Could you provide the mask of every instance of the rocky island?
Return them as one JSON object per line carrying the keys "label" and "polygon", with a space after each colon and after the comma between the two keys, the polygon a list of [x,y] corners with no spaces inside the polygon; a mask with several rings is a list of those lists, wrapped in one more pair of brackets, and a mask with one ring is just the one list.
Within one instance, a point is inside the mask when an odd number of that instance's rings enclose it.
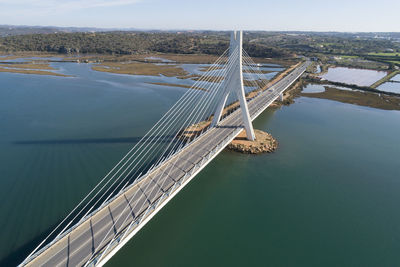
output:
{"label": "rocky island", "polygon": [[227,149],[238,152],[246,154],[254,154],[269,153],[273,152],[277,149],[278,145],[277,140],[272,137],[269,133],[259,130],[254,130],[256,136],[256,140],[252,141],[246,139],[246,133],[244,129],[227,147]]}

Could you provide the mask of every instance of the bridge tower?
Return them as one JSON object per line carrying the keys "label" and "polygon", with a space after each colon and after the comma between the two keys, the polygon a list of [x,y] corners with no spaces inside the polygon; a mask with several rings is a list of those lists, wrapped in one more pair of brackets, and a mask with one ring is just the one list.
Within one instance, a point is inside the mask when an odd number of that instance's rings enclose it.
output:
{"label": "bridge tower", "polygon": [[229,70],[223,82],[223,87],[224,93],[222,98],[216,109],[214,117],[211,126],[213,127],[217,125],[222,115],[226,102],[228,98],[231,93],[236,93],[240,103],[241,110],[243,123],[245,128],[248,140],[255,140],[255,135],[250,116],[246,99],[243,81],[242,47],[243,39],[243,35],[242,31],[234,31],[231,33],[229,57],[227,64],[228,65],[232,64],[233,67]]}

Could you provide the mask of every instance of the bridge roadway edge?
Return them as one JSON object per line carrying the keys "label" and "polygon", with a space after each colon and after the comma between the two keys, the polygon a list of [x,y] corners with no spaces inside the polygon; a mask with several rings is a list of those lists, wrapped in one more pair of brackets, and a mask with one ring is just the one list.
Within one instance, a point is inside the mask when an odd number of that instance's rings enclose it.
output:
{"label": "bridge roadway edge", "polygon": [[228,144],[240,133],[241,129],[230,138],[228,140],[225,145],[220,148],[199,168],[182,184],[164,201],[147,217],[146,217],[144,221],[137,227],[122,241],[95,266],[104,266],[108,260],[112,258],[126,243],[150,221],[168,202],[173,199],[175,195],[181,191],[191,180],[195,178],[195,176],[211,162],[226,146]]}

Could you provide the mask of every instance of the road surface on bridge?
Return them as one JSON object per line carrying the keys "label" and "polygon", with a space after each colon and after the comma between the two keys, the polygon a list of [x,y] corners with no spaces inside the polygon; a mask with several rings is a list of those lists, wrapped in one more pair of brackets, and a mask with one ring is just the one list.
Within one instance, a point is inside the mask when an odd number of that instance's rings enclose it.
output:
{"label": "road surface on bridge", "polygon": [[[157,213],[157,209],[149,212],[148,208],[156,202],[159,203],[168,199],[173,191],[186,185],[182,180],[191,179],[195,176],[194,169],[202,169],[213,157],[213,152],[217,154],[243,129],[241,111],[239,108],[220,122],[217,127],[210,129],[192,143],[177,153],[138,182],[125,190],[115,197],[106,205],[74,227],[66,234],[40,251],[27,265],[32,266],[82,266],[91,258],[93,254],[97,254],[105,248],[115,236],[127,230],[132,232],[134,227],[127,228],[132,222],[142,220],[153,212]],[[288,88],[296,79],[302,75],[310,63],[305,62],[275,84],[252,99],[247,103],[252,121],[260,114]],[[216,150],[219,145],[220,149]]]}

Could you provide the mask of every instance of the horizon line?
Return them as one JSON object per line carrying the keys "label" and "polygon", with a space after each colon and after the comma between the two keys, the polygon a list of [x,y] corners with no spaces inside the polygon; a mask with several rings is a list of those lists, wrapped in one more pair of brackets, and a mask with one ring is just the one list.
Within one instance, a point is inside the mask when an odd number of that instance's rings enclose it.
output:
{"label": "horizon line", "polygon": [[[37,25],[15,24],[0,24],[0,27],[4,26],[7,27],[23,27],[46,28],[56,28],[65,29],[69,28],[82,29],[86,28],[89,29],[103,30],[112,31],[118,30],[123,31],[185,31],[190,32],[188,31],[199,32],[203,31],[220,32],[228,32],[234,29],[209,29],[173,28],[168,29],[156,28],[146,28],[124,27],[108,27],[86,26],[66,26],[44,25]],[[261,30],[263,29],[257,30],[253,30],[255,29],[249,30],[243,29],[243,31],[250,32],[298,32],[329,33],[348,33],[352,34],[363,33],[400,33],[400,31],[351,31],[329,30],[324,31],[312,30]]]}

